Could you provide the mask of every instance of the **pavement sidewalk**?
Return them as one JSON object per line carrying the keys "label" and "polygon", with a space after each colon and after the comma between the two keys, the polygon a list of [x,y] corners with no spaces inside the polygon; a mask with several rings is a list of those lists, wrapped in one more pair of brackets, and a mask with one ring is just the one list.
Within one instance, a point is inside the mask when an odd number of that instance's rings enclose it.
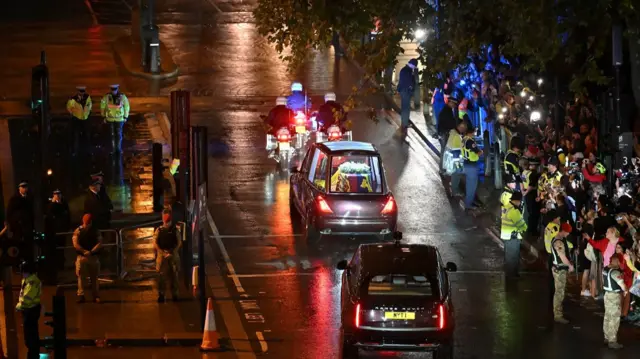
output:
{"label": "pavement sidewalk", "polygon": [[[159,346],[174,345],[194,347],[200,344],[202,337],[199,301],[192,294],[180,275],[181,301],[158,304],[154,280],[154,253],[151,237],[155,224],[144,224],[139,228],[123,231],[123,268],[130,275],[124,279],[111,276],[107,281],[101,283],[101,304],[90,303],[76,304],[74,258],[73,248],[65,250],[65,268],[59,273],[58,281],[70,285],[65,290],[67,306],[67,326],[69,345],[96,346]],[[113,227],[120,228],[133,223],[158,221],[159,215],[152,213],[151,146],[151,130],[146,119],[139,114],[133,114],[125,127],[125,136],[122,161],[112,161],[104,149],[109,140],[102,129],[100,120],[92,117],[94,156],[87,158],[73,158],[68,150],[56,148],[56,160],[53,172],[60,175],[53,184],[60,186],[70,203],[76,222],[81,214],[84,195],[91,171],[102,170],[106,173],[107,190],[115,204]],[[11,120],[16,128],[11,132],[13,152],[16,156],[13,162],[23,164],[15,170],[16,179],[33,171],[33,163],[22,158],[28,157],[27,142],[18,140],[20,136],[28,138],[20,128],[24,129],[27,124]],[[116,246],[106,248],[101,258],[103,274],[113,273],[117,265]],[[44,286],[42,300],[46,310],[51,310],[51,299],[55,291],[54,286]],[[60,125],[54,135],[63,144],[68,136],[69,126],[59,119]],[[19,338],[19,348],[23,349],[21,321],[19,315],[12,318]],[[18,299],[20,277],[13,275],[13,306]],[[40,322],[41,337],[51,335],[51,328],[45,325],[43,317]],[[108,244],[115,241],[115,237],[104,236]],[[179,351],[171,352],[186,358]],[[71,236],[67,235],[68,245]],[[115,351],[109,350],[113,356]]]}

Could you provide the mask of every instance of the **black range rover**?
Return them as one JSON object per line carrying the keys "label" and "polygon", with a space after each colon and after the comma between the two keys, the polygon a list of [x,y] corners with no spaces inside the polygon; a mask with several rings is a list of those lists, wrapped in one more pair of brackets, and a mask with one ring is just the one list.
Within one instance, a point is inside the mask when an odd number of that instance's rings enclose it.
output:
{"label": "black range rover", "polygon": [[436,247],[422,244],[403,244],[397,239],[394,243],[368,244],[360,245],[350,262],[342,261],[338,264],[338,269],[343,270],[341,297],[341,319],[343,335],[343,358],[353,358],[358,356],[358,349],[373,350],[393,350],[432,351],[437,359],[453,357],[454,312],[448,274],[457,270],[456,265],[450,262],[444,265]]}

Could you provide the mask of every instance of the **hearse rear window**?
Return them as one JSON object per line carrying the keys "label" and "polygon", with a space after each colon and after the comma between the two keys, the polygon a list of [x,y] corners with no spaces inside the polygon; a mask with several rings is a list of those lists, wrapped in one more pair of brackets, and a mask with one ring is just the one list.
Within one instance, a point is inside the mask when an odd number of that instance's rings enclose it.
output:
{"label": "hearse rear window", "polygon": [[382,194],[382,172],[378,156],[362,155],[348,155],[344,156],[332,156],[331,167],[330,191],[336,193],[367,193]]}

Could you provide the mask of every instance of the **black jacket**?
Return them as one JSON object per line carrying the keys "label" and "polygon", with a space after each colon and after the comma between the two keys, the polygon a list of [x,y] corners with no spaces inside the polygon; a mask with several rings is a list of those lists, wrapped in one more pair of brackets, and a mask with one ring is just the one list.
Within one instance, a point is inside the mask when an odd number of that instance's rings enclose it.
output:
{"label": "black jacket", "polygon": [[318,114],[316,120],[323,124],[323,128],[326,129],[333,124],[337,124],[342,125],[347,119],[347,115],[344,110],[343,106],[338,103],[334,101],[329,101],[324,104],[318,109]]}
{"label": "black jacket", "polygon": [[92,215],[92,221],[94,226],[98,229],[104,229],[109,228],[110,216],[110,210],[105,199],[98,194],[93,193],[91,190],[88,190],[85,198],[84,205],[84,214],[88,213]]}
{"label": "black jacket", "polygon": [[11,197],[8,203],[6,213],[6,220],[12,231],[21,232],[21,230],[33,230],[34,226],[34,203],[32,197],[29,195],[23,197],[21,194],[16,194]]}
{"label": "black jacket", "polygon": [[439,133],[449,133],[450,130],[455,128],[457,124],[457,120],[454,113],[453,109],[449,106],[445,106],[441,111],[438,117],[437,129]]}
{"label": "black jacket", "polygon": [[279,105],[270,110],[265,123],[271,127],[270,133],[273,133],[283,127],[287,127],[288,129],[289,124],[293,122],[294,115],[293,111],[288,108],[284,105]]}
{"label": "black jacket", "polygon": [[66,232],[70,230],[71,226],[71,222],[70,209],[68,203],[63,200],[60,202],[49,202],[46,210],[45,221],[45,230],[49,233],[57,233]]}

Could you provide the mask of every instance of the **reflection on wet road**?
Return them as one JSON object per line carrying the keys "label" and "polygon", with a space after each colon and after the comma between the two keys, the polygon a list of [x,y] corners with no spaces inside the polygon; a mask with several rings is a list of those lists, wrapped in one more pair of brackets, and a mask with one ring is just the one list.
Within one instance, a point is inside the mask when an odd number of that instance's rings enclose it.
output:
{"label": "reflection on wet road", "polygon": [[[209,178],[209,208],[220,235],[214,243],[221,242],[237,275],[227,278],[230,290],[256,352],[266,351],[263,357],[313,359],[337,358],[340,346],[340,274],[335,268],[337,261],[351,257],[357,245],[366,239],[324,238],[314,243],[305,242],[300,235],[299,224],[290,220],[288,173],[277,171],[275,161],[267,159],[264,134],[259,117],[270,109],[276,96],[286,94],[292,81],[301,80],[316,104],[321,103],[324,92],[334,91],[342,101],[358,81],[358,71],[345,60],[335,61],[332,50],[310,54],[308,61],[297,73],[289,74],[275,52],[257,32],[250,11],[255,1],[212,0],[222,12],[214,8],[209,1],[159,1],[161,37],[182,69],[179,79],[154,84],[121,75],[113,63],[110,42],[129,31],[126,27],[111,25],[78,29],[67,24],[53,31],[45,24],[35,25],[19,32],[6,30],[0,36],[13,55],[0,59],[1,96],[20,99],[28,97],[29,64],[37,61],[42,42],[48,51],[52,82],[52,96],[66,96],[76,84],[85,84],[93,91],[102,91],[112,82],[120,82],[124,92],[133,96],[167,94],[174,88],[190,89],[195,96],[206,96],[212,102],[193,108],[192,124],[207,126],[210,139]],[[396,126],[384,119],[377,124],[372,123],[362,110],[351,111],[354,139],[373,142],[381,153],[388,181],[399,206],[399,225],[406,241],[438,245],[444,260],[458,263],[459,272],[451,276],[457,320],[455,358],[629,358],[639,347],[623,332],[620,340],[628,346],[620,352],[612,352],[601,346],[601,319],[567,303],[567,314],[573,324],[549,327],[546,297],[546,277],[539,273],[525,274],[514,286],[507,286],[501,273],[503,251],[479,229],[477,224],[449,202],[443,189],[433,154],[412,134],[405,141],[394,136]],[[92,1],[106,6],[95,10],[99,20],[117,23],[108,11],[127,13],[125,8],[112,9],[113,1]],[[69,49],[80,44],[91,54],[88,61],[83,56],[69,57]],[[89,14],[75,7],[68,17],[79,16],[79,24],[92,23]],[[424,355],[383,352],[365,357],[425,357]],[[370,104],[380,107],[381,97],[367,98]]]}

